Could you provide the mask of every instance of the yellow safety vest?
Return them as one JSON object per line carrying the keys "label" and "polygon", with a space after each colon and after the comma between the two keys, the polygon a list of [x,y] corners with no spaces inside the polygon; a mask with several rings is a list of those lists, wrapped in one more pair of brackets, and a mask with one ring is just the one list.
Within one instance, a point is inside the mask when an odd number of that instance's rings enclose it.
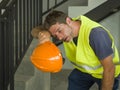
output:
{"label": "yellow safety vest", "polygon": [[103,74],[103,68],[100,62],[95,54],[93,50],[89,44],[89,36],[92,29],[96,27],[103,27],[108,33],[112,41],[112,47],[114,52],[113,61],[116,67],[115,70],[115,77],[117,77],[120,73],[120,64],[118,52],[115,45],[114,44],[114,40],[112,36],[109,31],[105,29],[104,27],[97,23],[91,20],[84,16],[80,16],[76,18],[73,18],[73,20],[81,20],[81,26],[79,32],[78,40],[77,42],[77,46],[75,45],[73,41],[69,42],[64,42],[64,46],[67,58],[70,60],[74,67],[78,69],[83,72],[91,74],[92,76],[98,78],[102,78]]}

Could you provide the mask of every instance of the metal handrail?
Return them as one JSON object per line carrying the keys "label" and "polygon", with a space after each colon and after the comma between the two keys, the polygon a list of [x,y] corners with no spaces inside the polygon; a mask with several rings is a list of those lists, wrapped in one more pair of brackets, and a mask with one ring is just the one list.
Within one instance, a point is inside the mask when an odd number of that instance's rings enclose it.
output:
{"label": "metal handrail", "polygon": [[6,7],[10,0],[2,0],[0,4],[0,8],[2,9],[6,8]]}
{"label": "metal handrail", "polygon": [[64,0],[60,2],[57,2],[60,0],[55,0],[55,5],[52,6],[54,7],[50,7],[49,3],[51,2],[48,0],[47,5],[47,9],[44,13],[42,4],[44,0],[3,0],[0,4],[1,9],[5,9],[6,10],[2,13],[0,13],[0,26],[3,26],[1,27],[0,28],[0,43],[2,43],[0,46],[0,54],[1,56],[0,57],[2,61],[0,61],[2,69],[0,69],[0,72],[4,74],[2,75],[1,73],[0,78],[0,86],[1,90],[14,90],[14,75],[22,60],[27,50],[30,45],[33,38],[31,36],[31,29],[36,26],[42,23],[42,17],[52,9],[57,7],[62,4],[66,1],[68,1],[69,0]]}

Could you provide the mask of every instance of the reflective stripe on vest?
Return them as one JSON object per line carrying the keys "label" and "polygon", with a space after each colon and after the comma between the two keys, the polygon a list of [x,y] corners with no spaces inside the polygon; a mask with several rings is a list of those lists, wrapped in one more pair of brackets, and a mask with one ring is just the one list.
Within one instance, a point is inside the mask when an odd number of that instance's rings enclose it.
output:
{"label": "reflective stripe on vest", "polygon": [[[101,65],[94,67],[83,65],[82,66],[71,61],[70,61],[72,64],[80,68],[87,70],[95,70],[101,67],[103,66]],[[114,63],[114,65],[120,65],[120,60],[118,63]]]}
{"label": "reflective stripe on vest", "polygon": [[84,65],[80,65],[75,63],[71,61],[70,61],[72,64],[80,68],[87,70],[95,70],[101,67],[103,66],[101,65],[95,67],[92,67]]}

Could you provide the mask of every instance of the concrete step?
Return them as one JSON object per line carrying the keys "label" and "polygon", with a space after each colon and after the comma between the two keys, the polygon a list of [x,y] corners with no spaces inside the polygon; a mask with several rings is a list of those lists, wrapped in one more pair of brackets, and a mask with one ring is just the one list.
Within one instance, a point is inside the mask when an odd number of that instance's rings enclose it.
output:
{"label": "concrete step", "polygon": [[29,57],[25,58],[24,58],[18,68],[16,72],[17,76],[18,74],[28,76],[26,75],[30,76],[33,76],[34,74],[34,67],[30,60],[29,59],[28,61]]}
{"label": "concrete step", "polygon": [[27,76],[18,74],[16,75],[15,76],[15,85],[14,89],[17,90],[26,90],[26,82],[33,77],[31,76],[29,76],[25,75]]}

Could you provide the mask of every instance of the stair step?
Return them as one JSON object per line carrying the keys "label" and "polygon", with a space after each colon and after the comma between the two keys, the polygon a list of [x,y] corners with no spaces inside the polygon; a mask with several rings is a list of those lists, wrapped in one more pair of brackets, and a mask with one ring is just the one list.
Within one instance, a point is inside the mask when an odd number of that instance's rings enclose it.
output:
{"label": "stair step", "polygon": [[26,86],[26,82],[32,78],[32,76],[24,75],[17,75],[19,74],[15,75],[15,90],[25,90]]}
{"label": "stair step", "polygon": [[15,81],[21,81],[25,82],[29,80],[32,76],[24,75],[15,75]]}
{"label": "stair step", "polygon": [[33,76],[35,72],[34,71],[34,67],[32,63],[31,64],[30,60],[26,60],[30,58],[25,59],[27,58],[24,58],[19,66],[19,67],[16,72],[16,74],[24,75],[25,76],[30,75],[28,76]]}

